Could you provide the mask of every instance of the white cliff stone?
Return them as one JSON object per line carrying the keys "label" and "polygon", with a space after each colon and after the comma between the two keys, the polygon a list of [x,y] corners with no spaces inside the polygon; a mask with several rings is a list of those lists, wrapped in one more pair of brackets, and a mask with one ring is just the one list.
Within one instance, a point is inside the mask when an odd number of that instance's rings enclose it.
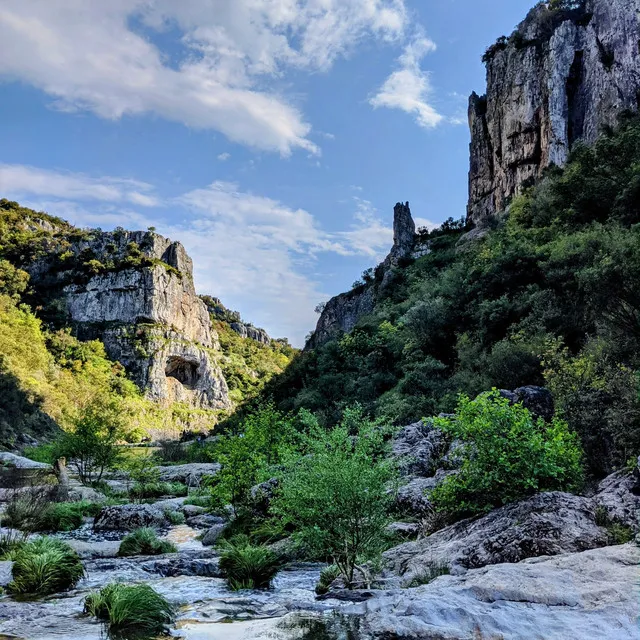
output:
{"label": "white cliff stone", "polygon": [[638,55],[640,0],[586,0],[583,9],[553,12],[543,2],[536,6],[508,40],[493,46],[487,58],[487,83],[486,96],[471,95],[469,107],[469,124],[471,130],[468,221],[481,226],[507,206],[510,199],[542,176],[543,170],[553,164],[561,166],[566,162],[569,152],[577,142],[593,143],[604,126],[614,125],[620,112],[625,109],[637,110],[640,90],[640,71]]}

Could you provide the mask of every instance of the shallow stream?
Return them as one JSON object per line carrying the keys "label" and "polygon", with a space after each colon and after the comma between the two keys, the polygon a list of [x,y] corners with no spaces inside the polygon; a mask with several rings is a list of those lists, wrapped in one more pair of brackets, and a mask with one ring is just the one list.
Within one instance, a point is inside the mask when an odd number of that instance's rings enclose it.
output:
{"label": "shallow stream", "polygon": [[358,640],[355,632],[335,614],[341,603],[316,602],[314,590],[322,566],[314,564],[300,564],[287,566],[275,577],[272,589],[265,591],[231,591],[222,578],[206,576],[217,566],[216,552],[202,546],[196,537],[200,532],[185,525],[174,526],[164,535],[178,546],[180,553],[167,556],[120,558],[114,557],[123,533],[94,534],[89,524],[74,532],[58,535],[70,541],[85,558],[86,576],[73,591],[31,601],[17,601],[7,595],[0,597],[0,640],[103,640],[107,638],[103,625],[82,614],[84,599],[88,592],[115,580],[131,583],[146,582],[179,608],[176,626],[172,631],[172,637],[191,640]]}

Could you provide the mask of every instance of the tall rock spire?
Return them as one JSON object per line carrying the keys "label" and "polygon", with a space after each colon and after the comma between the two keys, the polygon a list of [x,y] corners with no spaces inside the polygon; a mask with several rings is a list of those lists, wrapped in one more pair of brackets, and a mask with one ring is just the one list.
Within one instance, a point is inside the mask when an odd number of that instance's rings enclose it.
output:
{"label": "tall rock spire", "polygon": [[398,202],[394,208],[394,220],[393,224],[394,238],[394,243],[390,253],[390,257],[392,261],[396,261],[400,258],[408,256],[411,252],[413,248],[415,240],[415,223],[412,217],[408,202],[404,203]]}

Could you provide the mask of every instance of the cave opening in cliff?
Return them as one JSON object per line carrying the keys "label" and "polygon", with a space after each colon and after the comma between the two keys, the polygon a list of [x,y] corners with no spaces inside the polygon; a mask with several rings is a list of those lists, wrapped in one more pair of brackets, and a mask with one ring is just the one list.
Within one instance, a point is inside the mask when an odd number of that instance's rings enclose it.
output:
{"label": "cave opening in cliff", "polygon": [[175,379],[188,389],[195,389],[198,379],[198,364],[187,360],[179,356],[170,356],[167,360],[165,371],[165,375]]}

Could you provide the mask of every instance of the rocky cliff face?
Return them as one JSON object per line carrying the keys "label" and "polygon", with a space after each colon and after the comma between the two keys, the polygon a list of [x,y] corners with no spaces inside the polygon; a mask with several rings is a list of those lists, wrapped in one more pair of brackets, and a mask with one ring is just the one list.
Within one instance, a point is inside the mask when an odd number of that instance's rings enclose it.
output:
{"label": "rocky cliff face", "polygon": [[60,304],[80,337],[102,339],[110,358],[120,361],[150,398],[162,403],[182,402],[196,408],[223,409],[231,407],[226,382],[216,361],[217,337],[212,328],[206,305],[196,294],[192,274],[192,262],[182,245],[151,232],[132,232],[117,230],[113,232],[92,232],[71,243],[65,252],[39,262],[33,266],[31,273],[36,282],[56,272],[56,283],[61,287]]}
{"label": "rocky cliff face", "polygon": [[[323,344],[340,333],[348,333],[353,329],[360,318],[372,312],[376,302],[377,291],[391,285],[390,278],[393,269],[398,266],[402,259],[414,257],[414,249],[416,245],[415,224],[411,214],[408,202],[396,204],[394,208],[394,242],[390,252],[384,261],[376,270],[376,275],[374,280],[332,298],[325,305],[318,320],[315,330],[305,345],[305,349],[312,349]],[[424,255],[424,249],[420,249],[420,255]]]}
{"label": "rocky cliff face", "polygon": [[561,166],[566,162],[569,151],[578,142],[592,143],[605,125],[613,125],[623,109],[637,110],[640,101],[639,26],[640,0],[586,0],[582,2],[564,2],[562,9],[551,9],[548,2],[537,5],[509,38],[503,38],[487,50],[485,57],[487,68],[487,88],[485,97],[472,93],[469,106],[469,123],[471,132],[468,221],[480,226],[506,207],[512,197],[541,176],[544,169],[553,164]]}

